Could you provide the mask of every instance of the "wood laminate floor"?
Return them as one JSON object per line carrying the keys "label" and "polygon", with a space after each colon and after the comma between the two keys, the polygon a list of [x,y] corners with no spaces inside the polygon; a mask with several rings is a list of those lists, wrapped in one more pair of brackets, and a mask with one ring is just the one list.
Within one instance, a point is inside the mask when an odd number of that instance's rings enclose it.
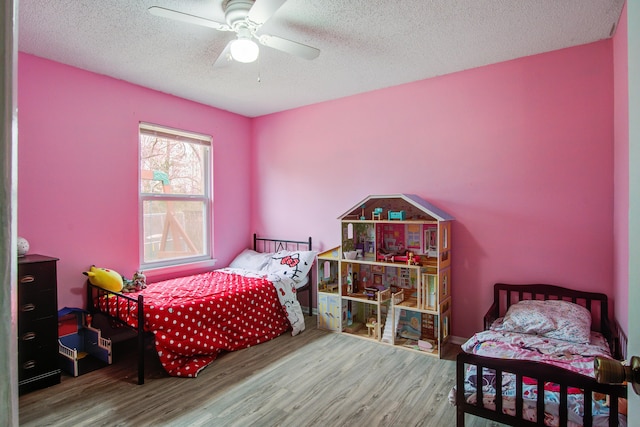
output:
{"label": "wood laminate floor", "polygon": [[[455,426],[455,409],[448,403],[447,396],[455,381],[455,356],[460,349],[456,345],[447,346],[445,360],[435,358],[362,339],[318,330],[315,317],[307,317],[307,330],[293,338],[287,333],[267,343],[232,353],[224,353],[195,379],[170,377],[164,372],[152,348],[146,352],[147,373],[145,385],[137,386],[135,341],[120,343],[114,347],[114,364],[75,378],[63,374],[61,384],[20,396],[20,425],[27,426],[338,426]],[[495,426],[500,425],[467,415],[467,425],[471,427]]]}

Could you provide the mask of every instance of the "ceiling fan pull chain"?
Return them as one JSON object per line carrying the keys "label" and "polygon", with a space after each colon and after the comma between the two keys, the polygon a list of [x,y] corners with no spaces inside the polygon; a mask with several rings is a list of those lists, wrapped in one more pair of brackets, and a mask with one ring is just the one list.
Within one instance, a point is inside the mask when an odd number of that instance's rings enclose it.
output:
{"label": "ceiling fan pull chain", "polygon": [[261,65],[260,56],[258,59],[258,73],[257,82],[260,83],[261,83]]}

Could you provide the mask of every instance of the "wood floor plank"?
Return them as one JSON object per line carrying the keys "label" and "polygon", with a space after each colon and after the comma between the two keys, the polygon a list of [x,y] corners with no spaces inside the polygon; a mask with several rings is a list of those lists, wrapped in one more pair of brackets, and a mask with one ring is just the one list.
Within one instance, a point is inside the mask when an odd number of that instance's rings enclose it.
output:
{"label": "wood floor plank", "polygon": [[[447,396],[455,381],[455,355],[460,347],[451,346],[443,360],[369,341],[316,329],[316,317],[307,317],[307,330],[295,338],[286,333],[272,341],[236,352],[223,354],[195,379],[170,377],[164,372],[153,349],[146,352],[147,373],[144,386],[137,386],[135,350],[122,343],[114,349],[114,364],[78,377],[63,376],[61,384],[20,396],[20,426],[280,426],[284,427],[361,425],[366,426],[455,426],[455,409],[447,402]],[[497,424],[469,416],[467,425],[473,427],[497,426]]]}

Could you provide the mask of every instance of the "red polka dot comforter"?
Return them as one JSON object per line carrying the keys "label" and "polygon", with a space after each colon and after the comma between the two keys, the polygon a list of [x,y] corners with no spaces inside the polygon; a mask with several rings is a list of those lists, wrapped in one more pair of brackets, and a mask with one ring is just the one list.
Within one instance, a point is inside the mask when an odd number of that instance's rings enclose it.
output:
{"label": "red polka dot comforter", "polygon": [[[140,292],[144,297],[144,307],[145,329],[154,333],[156,349],[163,367],[171,376],[194,377],[204,368],[212,362],[221,351],[234,351],[261,343],[277,337],[290,328],[286,304],[279,296],[292,288],[295,299],[295,287],[278,282],[278,291],[274,282],[261,277],[251,277],[217,270],[211,272],[154,283]],[[126,302],[120,298],[119,316],[132,326],[137,327],[134,307],[127,311]],[[109,298],[108,309],[112,315],[116,315],[116,298]],[[106,311],[104,298],[98,304]],[[132,298],[138,293],[131,293]]]}

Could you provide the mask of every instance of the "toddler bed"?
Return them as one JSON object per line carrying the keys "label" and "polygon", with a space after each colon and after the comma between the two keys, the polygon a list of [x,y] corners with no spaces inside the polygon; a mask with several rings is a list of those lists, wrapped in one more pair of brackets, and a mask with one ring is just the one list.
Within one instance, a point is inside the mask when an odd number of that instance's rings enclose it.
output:
{"label": "toddler bed", "polygon": [[293,336],[304,330],[304,318],[297,297],[298,289],[311,288],[310,270],[315,258],[311,240],[301,241],[259,238],[254,234],[254,249],[242,251],[228,267],[194,275],[148,284],[147,288],[133,293],[112,292],[87,283],[87,297],[88,311],[92,314],[101,313],[108,318],[137,332],[138,356],[138,384],[144,384],[144,341],[146,332],[153,333],[157,353],[164,369],[172,376],[194,377],[214,360],[220,352],[238,350],[273,339],[290,328]]}
{"label": "toddler bed", "polygon": [[615,342],[609,322],[607,296],[600,293],[582,292],[551,285],[520,285],[494,284],[494,301],[484,318],[485,331],[479,332],[462,345],[462,352],[457,355],[456,385],[450,394],[450,401],[456,406],[457,426],[464,426],[466,413],[510,425],[527,426],[611,426],[626,425],[626,385],[597,384],[594,373],[594,357],[612,358],[620,355],[613,349]]}

